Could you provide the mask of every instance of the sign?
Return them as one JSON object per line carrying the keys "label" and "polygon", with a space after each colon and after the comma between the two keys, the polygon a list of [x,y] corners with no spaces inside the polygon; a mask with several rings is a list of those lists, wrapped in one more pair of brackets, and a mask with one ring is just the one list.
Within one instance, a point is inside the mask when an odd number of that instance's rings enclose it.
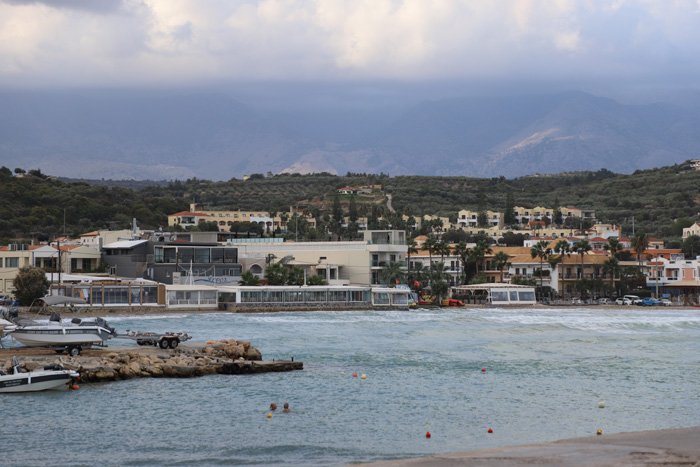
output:
{"label": "sign", "polygon": [[670,260],[673,261],[681,261],[685,260],[684,254],[682,253],[671,253],[670,256]]}

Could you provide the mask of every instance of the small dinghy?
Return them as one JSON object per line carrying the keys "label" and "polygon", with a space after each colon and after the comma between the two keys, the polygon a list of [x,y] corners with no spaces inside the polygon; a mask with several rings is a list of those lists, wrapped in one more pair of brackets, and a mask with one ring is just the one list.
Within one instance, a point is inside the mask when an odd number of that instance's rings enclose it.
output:
{"label": "small dinghy", "polygon": [[47,366],[42,370],[37,370],[26,372],[22,372],[17,357],[13,357],[13,364],[12,371],[9,375],[0,369],[0,393],[21,392],[30,392],[57,389],[67,389],[79,378],[79,374],[74,371],[64,369],[61,365],[53,364]]}

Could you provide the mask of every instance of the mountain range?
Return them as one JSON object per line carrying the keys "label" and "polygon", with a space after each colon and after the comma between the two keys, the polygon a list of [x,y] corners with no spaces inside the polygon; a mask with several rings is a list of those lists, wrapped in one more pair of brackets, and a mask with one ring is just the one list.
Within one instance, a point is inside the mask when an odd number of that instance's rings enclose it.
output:
{"label": "mountain range", "polygon": [[[220,181],[247,174],[275,172],[386,173],[393,175],[459,175],[480,177],[517,176],[604,168],[621,173],[667,165],[700,156],[700,100],[696,94],[648,105],[631,105],[577,91],[547,95],[508,97],[461,97],[419,102],[393,114],[370,108],[352,113],[340,107],[320,114],[299,111],[296,121],[294,108],[285,108],[283,112],[257,110],[221,92],[172,92],[122,91],[21,91],[0,93],[0,163],[10,168],[41,169],[43,173],[70,178],[151,180],[201,178]],[[344,131],[318,131],[321,119],[324,126],[354,125],[353,137],[343,137]]]}

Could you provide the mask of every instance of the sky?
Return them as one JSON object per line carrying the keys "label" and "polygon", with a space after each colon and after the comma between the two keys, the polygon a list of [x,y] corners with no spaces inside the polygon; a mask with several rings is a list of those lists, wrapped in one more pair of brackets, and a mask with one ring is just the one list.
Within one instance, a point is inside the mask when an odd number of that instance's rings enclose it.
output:
{"label": "sky", "polygon": [[524,83],[557,83],[561,86],[592,89],[613,85],[621,89],[694,86],[700,75],[700,0],[0,0],[0,88],[171,87],[261,83],[300,85],[322,83],[327,86],[384,82],[408,84],[473,83],[509,86]]}

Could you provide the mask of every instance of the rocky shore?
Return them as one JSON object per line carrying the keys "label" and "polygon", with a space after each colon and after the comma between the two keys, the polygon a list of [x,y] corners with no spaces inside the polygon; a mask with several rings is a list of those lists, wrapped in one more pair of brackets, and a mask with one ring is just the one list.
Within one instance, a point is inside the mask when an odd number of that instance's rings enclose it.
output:
{"label": "rocky shore", "polygon": [[263,361],[260,352],[248,342],[230,339],[206,344],[183,344],[175,350],[166,350],[149,346],[134,346],[84,350],[79,356],[56,355],[55,351],[36,349],[17,349],[0,351],[0,368],[10,369],[12,356],[17,356],[24,370],[31,371],[55,363],[79,372],[82,381],[87,382],[114,381],[145,377],[162,378],[186,378],[216,374],[248,374],[299,370],[303,369],[303,363],[291,361]]}

